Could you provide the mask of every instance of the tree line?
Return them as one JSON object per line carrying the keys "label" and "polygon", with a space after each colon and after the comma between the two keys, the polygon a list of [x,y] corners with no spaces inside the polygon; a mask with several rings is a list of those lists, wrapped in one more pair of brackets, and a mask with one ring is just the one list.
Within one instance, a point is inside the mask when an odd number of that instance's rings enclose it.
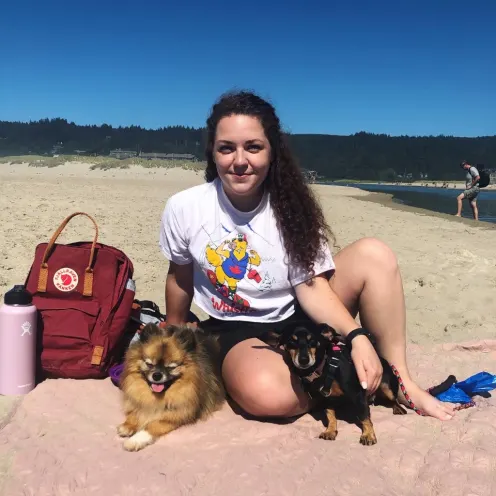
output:
{"label": "tree line", "polygon": [[[393,136],[360,132],[349,136],[307,134],[288,134],[287,139],[301,166],[316,171],[321,176],[332,179],[394,180],[399,175],[418,179],[427,174],[428,178],[449,180],[460,178],[459,162],[464,159],[475,164],[484,164],[489,169],[496,168],[496,136],[470,138],[447,136]],[[53,153],[55,145],[57,152],[65,154],[106,155],[113,149],[122,149],[135,151],[194,154],[201,161],[204,157],[206,129],[180,126],[171,126],[153,130],[143,128],[139,126],[115,127],[108,125],[79,125],[60,118],[25,123],[0,121],[0,156]]]}

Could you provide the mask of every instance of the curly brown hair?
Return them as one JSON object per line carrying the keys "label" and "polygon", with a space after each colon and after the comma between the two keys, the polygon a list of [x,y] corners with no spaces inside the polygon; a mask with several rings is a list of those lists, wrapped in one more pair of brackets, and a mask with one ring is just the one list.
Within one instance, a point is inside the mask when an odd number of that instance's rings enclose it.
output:
{"label": "curly brown hair", "polygon": [[213,156],[214,145],[217,126],[221,119],[233,115],[244,115],[256,117],[260,121],[271,147],[271,163],[268,175],[265,181],[265,188],[269,193],[270,201],[290,262],[314,276],[314,263],[318,258],[323,243],[336,240],[326,221],[322,210],[313,192],[307,184],[302,172],[290,150],[274,108],[270,103],[251,92],[242,91],[226,93],[215,103],[207,120],[207,140],[206,153],[207,165],[204,178],[210,183],[219,176]]}

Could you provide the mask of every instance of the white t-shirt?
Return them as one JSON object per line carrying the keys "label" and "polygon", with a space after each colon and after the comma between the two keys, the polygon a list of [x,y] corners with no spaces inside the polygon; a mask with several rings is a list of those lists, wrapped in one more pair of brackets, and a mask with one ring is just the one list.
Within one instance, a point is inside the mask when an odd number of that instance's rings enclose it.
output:
{"label": "white t-shirt", "polygon": [[[225,194],[220,179],[191,188],[176,194],[169,199],[163,212],[160,233],[160,246],[166,258],[179,265],[194,263],[194,302],[210,316],[224,320],[236,320],[260,322],[279,322],[294,314],[295,295],[293,287],[309,279],[310,275],[303,270],[287,263],[287,257],[267,193],[256,209],[250,212],[242,212],[235,209]],[[314,265],[315,276],[334,269],[334,264],[329,247],[326,243]]]}

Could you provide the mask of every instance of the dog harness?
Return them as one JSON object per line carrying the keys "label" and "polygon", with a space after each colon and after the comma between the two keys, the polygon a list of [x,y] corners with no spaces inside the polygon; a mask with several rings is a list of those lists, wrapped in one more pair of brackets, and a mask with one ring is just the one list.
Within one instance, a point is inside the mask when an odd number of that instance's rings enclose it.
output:
{"label": "dog harness", "polygon": [[330,341],[323,359],[320,365],[310,374],[302,377],[302,382],[304,387],[312,397],[312,392],[318,391],[318,393],[326,398],[330,396],[332,385],[339,367],[339,363],[343,349],[346,345],[338,339],[334,339]]}
{"label": "dog harness", "polygon": [[312,373],[307,376],[302,377],[303,386],[307,386],[307,392],[311,395],[310,390],[314,392],[317,391],[322,396],[326,398],[330,396],[333,381],[339,368],[339,364],[344,352],[351,361],[350,355],[352,347],[352,340],[357,336],[362,335],[366,336],[373,345],[375,345],[375,341],[372,335],[365,328],[357,328],[349,333],[345,338],[339,334],[334,334],[332,338],[328,339],[328,345],[325,351],[324,357],[321,363]]}

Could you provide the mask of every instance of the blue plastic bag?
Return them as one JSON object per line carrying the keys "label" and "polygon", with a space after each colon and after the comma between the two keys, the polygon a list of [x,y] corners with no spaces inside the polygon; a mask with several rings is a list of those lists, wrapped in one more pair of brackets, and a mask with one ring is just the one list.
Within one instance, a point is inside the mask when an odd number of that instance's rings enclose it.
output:
{"label": "blue plastic bag", "polygon": [[496,376],[487,372],[480,372],[470,377],[463,381],[455,383],[447,390],[436,396],[440,401],[465,404],[471,402],[471,396],[496,389]]}

